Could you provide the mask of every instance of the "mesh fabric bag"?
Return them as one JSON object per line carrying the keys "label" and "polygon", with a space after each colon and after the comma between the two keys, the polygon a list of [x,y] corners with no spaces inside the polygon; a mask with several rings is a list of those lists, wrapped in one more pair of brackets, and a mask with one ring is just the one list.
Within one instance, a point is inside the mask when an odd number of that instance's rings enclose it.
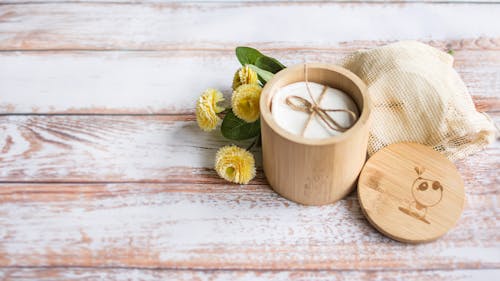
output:
{"label": "mesh fabric bag", "polygon": [[370,156],[377,151],[390,144],[400,142],[415,142],[427,145],[442,153],[451,160],[456,160],[483,149],[494,140],[495,128],[486,115],[477,112],[465,85],[453,67],[453,57],[448,54],[422,43],[411,41],[396,43],[366,51],[359,51],[346,58],[342,64],[357,75],[367,84],[373,105],[371,131],[368,150]]}

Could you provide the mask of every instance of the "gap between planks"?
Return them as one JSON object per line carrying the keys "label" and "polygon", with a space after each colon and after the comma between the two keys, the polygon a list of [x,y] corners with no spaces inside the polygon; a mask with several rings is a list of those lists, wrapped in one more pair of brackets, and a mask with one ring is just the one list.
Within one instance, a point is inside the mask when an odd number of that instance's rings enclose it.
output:
{"label": "gap between planks", "polygon": [[[356,40],[337,42],[327,44],[323,43],[308,44],[309,42],[299,45],[289,42],[271,42],[253,41],[231,42],[198,42],[198,44],[185,44],[181,42],[161,45],[157,46],[148,46],[126,47],[126,43],[124,47],[97,47],[72,45],[69,47],[61,47],[53,48],[32,46],[11,48],[5,47],[0,47],[0,54],[15,52],[31,54],[53,54],[74,52],[88,53],[129,52],[144,53],[167,52],[192,52],[229,53],[233,54],[235,46],[258,46],[258,49],[263,52],[297,51],[304,52],[352,52],[361,49],[369,49],[378,47],[397,42],[405,39],[386,39],[384,40]],[[410,40],[415,40],[445,51],[477,51],[481,50],[486,51],[496,51],[500,50],[500,37],[479,36],[467,38],[439,40],[437,39],[419,38],[407,39]],[[0,39],[0,46],[2,43]]]}

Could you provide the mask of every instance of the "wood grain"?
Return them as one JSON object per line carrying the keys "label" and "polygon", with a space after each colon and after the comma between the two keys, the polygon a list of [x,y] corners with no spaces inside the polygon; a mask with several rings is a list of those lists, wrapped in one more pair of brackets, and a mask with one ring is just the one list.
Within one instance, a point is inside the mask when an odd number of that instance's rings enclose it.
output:
{"label": "wood grain", "polygon": [[489,190],[474,186],[468,187],[466,207],[457,225],[442,238],[432,243],[415,246],[396,242],[382,235],[370,226],[364,217],[354,194],[332,205],[313,207],[298,205],[279,196],[266,185],[141,184],[0,184],[0,266],[54,266],[195,269],[296,270],[372,270],[445,269],[451,267],[458,269],[496,269],[500,268],[498,188],[492,186]]}
{"label": "wood grain", "polygon": [[[444,50],[451,49],[455,51],[456,67],[469,88],[480,110],[500,110],[500,99],[497,94],[500,90],[500,31],[495,24],[500,6],[491,4],[463,5],[408,3],[279,3],[157,3],[131,4],[125,3],[58,3],[2,5],[0,13],[0,64],[0,113],[59,113],[148,114],[153,113],[184,114],[193,112],[193,102],[200,92],[209,87],[217,87],[229,95],[231,78],[238,65],[233,53],[234,47],[241,44],[253,45],[284,61],[287,65],[308,61],[335,62],[357,49],[374,47],[403,39],[418,39]],[[287,18],[304,14],[317,15],[299,26],[290,26]],[[426,18],[426,25],[422,26],[420,18]],[[331,28],[331,26],[350,26],[350,28]],[[294,30],[293,36],[282,30]]]}
{"label": "wood grain", "polygon": [[220,132],[210,133],[203,133],[197,126],[193,116],[168,116],[0,116],[0,147],[2,152],[0,156],[0,180],[5,181],[78,181],[179,181],[196,179],[211,182],[214,178],[214,172],[206,167],[212,167],[216,150],[229,142],[225,141]]}
{"label": "wood grain", "polygon": [[406,243],[422,243],[434,241],[455,226],[463,210],[465,197],[463,180],[453,163],[443,155],[430,147],[416,143],[396,143],[383,148],[368,159],[359,177],[358,186],[358,199],[362,210],[369,222],[378,230],[393,239]]}
{"label": "wood grain", "polygon": [[394,281],[398,280],[419,281],[451,280],[460,281],[494,280],[500,274],[500,270],[435,270],[401,271],[382,270],[378,271],[263,271],[250,271],[212,270],[208,271],[186,270],[158,270],[130,269],[74,268],[8,268],[0,270],[0,278],[5,281],[37,280],[41,281],[108,280],[141,280],[145,281],[156,280],[195,280],[199,281],[204,280],[218,281],[223,280],[250,280],[259,281],[264,280],[287,281],[291,280],[310,281],[375,280],[381,280]]}
{"label": "wood grain", "polygon": [[[208,87],[214,87],[223,91],[229,101],[232,76],[239,65],[232,50],[210,51],[125,52],[0,52],[0,113],[101,114],[191,114],[197,97]],[[470,47],[455,51],[455,67],[467,85],[478,109],[482,111],[500,110],[500,50],[492,50],[490,46],[483,49],[481,41],[473,41]],[[348,54],[360,48],[377,46],[377,42],[354,43],[328,50],[296,50],[285,46],[284,49],[268,50],[269,54],[278,58],[288,65],[302,62],[303,59],[309,62],[336,62]],[[446,48],[445,42],[437,47]]]}
{"label": "wood grain", "polygon": [[[197,129],[192,113],[195,98],[207,87],[221,88],[228,96],[232,74],[238,66],[232,50],[237,45],[252,45],[280,59],[288,65],[308,61],[333,62],[360,48],[371,48],[402,39],[418,39],[443,50],[454,49],[455,66],[469,88],[478,109],[491,112],[494,119],[500,123],[500,33],[498,17],[500,5],[489,4],[417,3],[358,3],[283,2],[173,3],[161,0],[48,0],[0,0],[0,169],[0,280],[7,280],[270,280],[495,280],[500,273],[499,223],[500,141],[496,142],[486,150],[456,163],[465,180],[466,200],[465,211],[456,228],[435,243],[413,246],[398,243],[382,236],[365,221],[354,194],[332,206],[314,207],[295,205],[270,190],[261,172],[249,186],[225,184],[212,170],[214,152],[226,142],[217,134],[204,134]],[[289,22],[290,17],[314,15],[301,22]]]}
{"label": "wood grain", "polygon": [[[138,182],[221,182],[212,170],[215,152],[222,146],[231,143],[223,138],[218,131],[211,133],[203,133],[197,126],[192,115],[134,116],[72,116],[0,116],[0,181],[31,182],[64,181],[81,182],[129,181]],[[498,160],[500,156],[500,141],[486,150],[459,163],[464,167],[465,178],[475,186],[484,183],[489,186],[494,183],[500,186],[500,180],[497,171],[500,167]],[[492,117],[498,124],[500,120],[500,113],[493,113]],[[260,153],[256,153],[257,163],[261,163]],[[260,172],[256,182],[263,183]]]}
{"label": "wood grain", "polygon": [[[497,16],[500,12],[500,6],[493,4],[478,4],[452,5],[437,3],[410,3],[406,4],[396,3],[276,3],[155,3],[136,5],[116,3],[58,3],[11,5],[2,5],[0,32],[0,50],[167,50],[231,49],[237,44],[254,44],[261,47],[264,41],[269,46],[283,46],[284,42],[291,47],[298,48],[323,46],[328,48],[338,46],[341,42],[360,41],[386,41],[406,39],[436,40],[473,39],[483,36],[497,41],[500,33]],[[302,21],[290,21],[291,18],[301,18],[305,15],[315,15]]]}

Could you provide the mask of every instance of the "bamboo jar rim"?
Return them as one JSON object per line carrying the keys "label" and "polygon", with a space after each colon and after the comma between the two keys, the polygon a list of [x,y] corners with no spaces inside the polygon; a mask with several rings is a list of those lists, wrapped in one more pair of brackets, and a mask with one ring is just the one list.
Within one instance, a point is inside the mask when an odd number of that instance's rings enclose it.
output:
{"label": "bamboo jar rim", "polygon": [[[340,66],[322,63],[307,63],[308,71],[308,81],[324,84],[328,86],[342,90],[352,98],[358,107],[358,109],[361,113],[357,121],[350,129],[339,135],[321,139],[317,139],[307,138],[293,134],[285,130],[278,125],[271,114],[272,98],[276,92],[283,87],[292,83],[305,81],[304,72],[304,64],[299,64],[288,67],[275,74],[271,80],[267,82],[262,92],[259,105],[260,107],[261,118],[269,125],[271,129],[282,137],[296,143],[308,145],[327,145],[341,142],[350,137],[355,131],[359,130],[368,122],[371,111],[371,102],[368,95],[368,91],[366,86],[360,78],[350,71]],[[347,89],[353,87],[359,92],[355,94]],[[331,76],[338,76],[336,80],[332,80]]]}

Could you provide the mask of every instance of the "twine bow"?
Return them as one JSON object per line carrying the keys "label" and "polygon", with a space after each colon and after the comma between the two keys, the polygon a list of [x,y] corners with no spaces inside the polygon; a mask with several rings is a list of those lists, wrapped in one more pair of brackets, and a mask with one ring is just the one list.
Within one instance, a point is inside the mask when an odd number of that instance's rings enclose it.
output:
{"label": "twine bow", "polygon": [[312,102],[308,101],[308,100],[301,97],[295,95],[287,97],[285,101],[288,106],[294,110],[304,112],[309,114],[307,121],[303,128],[301,132],[301,136],[303,136],[306,129],[314,116],[317,115],[330,129],[341,132],[344,132],[350,128],[356,122],[353,122],[350,126],[342,126],[331,117],[327,112],[344,112],[350,115],[351,119],[355,121],[357,118],[356,114],[352,111],[347,109],[326,109],[319,106],[319,104],[324,96],[328,87],[324,84],[322,92],[317,101],[314,99],[308,84],[308,71],[307,66],[308,65],[304,64],[304,72],[306,87],[307,91]]}

